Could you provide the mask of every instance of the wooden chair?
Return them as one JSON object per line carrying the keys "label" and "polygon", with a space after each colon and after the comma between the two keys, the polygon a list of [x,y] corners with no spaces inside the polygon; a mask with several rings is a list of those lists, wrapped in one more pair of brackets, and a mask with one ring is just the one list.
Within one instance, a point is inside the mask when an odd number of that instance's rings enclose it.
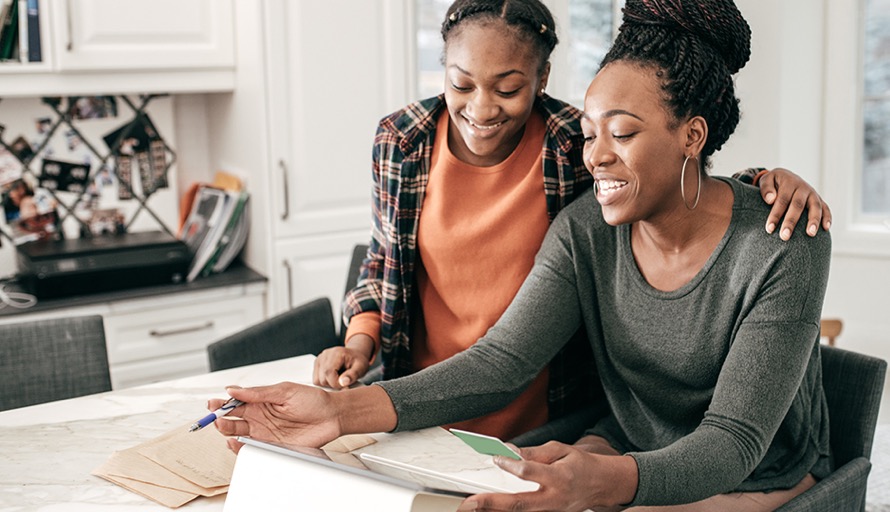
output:
{"label": "wooden chair", "polygon": [[106,347],[103,320],[98,314],[91,316],[55,318],[0,325],[0,410],[10,409],[108,391],[112,390]]}
{"label": "wooden chair", "polygon": [[840,335],[843,327],[843,322],[839,319],[829,319],[821,319],[821,326],[820,336],[827,339],[829,346],[835,346],[835,338]]}

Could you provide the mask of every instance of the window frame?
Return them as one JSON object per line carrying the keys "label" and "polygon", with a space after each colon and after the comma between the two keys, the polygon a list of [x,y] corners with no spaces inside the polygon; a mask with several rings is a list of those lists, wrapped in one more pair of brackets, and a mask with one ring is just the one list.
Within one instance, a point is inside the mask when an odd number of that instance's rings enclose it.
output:
{"label": "window frame", "polygon": [[890,258],[890,215],[886,220],[879,215],[872,216],[860,212],[863,160],[864,120],[863,112],[865,99],[864,80],[864,34],[865,0],[857,0],[853,9],[848,0],[828,0],[826,4],[825,29],[824,119],[822,143],[823,165],[822,193],[832,209],[833,221],[831,230],[834,254]]}

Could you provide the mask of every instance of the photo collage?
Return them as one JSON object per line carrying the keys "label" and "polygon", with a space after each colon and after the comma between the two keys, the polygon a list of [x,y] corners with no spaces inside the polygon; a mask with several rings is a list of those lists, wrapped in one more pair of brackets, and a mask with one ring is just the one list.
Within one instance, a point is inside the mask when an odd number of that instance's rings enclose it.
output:
{"label": "photo collage", "polygon": [[[17,245],[38,240],[96,236],[125,232],[127,228],[127,203],[137,203],[137,212],[156,191],[169,187],[167,174],[173,155],[155,127],[148,113],[130,103],[121,111],[121,101],[114,96],[41,97],[41,111],[47,114],[33,117],[34,108],[30,109],[31,121],[23,123],[20,115],[4,115],[0,119],[0,204],[2,211],[0,226],[0,244],[5,237]],[[15,130],[5,121],[13,116],[19,123]]]}

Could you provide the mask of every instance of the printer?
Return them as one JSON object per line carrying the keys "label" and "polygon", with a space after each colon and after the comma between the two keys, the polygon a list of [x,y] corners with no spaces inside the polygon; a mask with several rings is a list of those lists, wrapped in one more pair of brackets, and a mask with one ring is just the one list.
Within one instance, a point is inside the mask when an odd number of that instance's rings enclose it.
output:
{"label": "printer", "polygon": [[67,240],[43,240],[17,245],[17,260],[20,281],[25,289],[40,299],[64,297],[146,286],[184,282],[191,259],[189,250],[185,243],[171,235],[160,231],[149,231]]}

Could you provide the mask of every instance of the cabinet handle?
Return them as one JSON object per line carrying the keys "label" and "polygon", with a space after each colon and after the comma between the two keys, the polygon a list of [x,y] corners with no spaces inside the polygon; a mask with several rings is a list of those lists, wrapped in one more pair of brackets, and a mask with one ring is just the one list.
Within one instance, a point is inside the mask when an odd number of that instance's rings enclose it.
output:
{"label": "cabinet handle", "polygon": [[69,53],[73,50],[73,42],[72,27],[73,27],[71,14],[72,4],[71,0],[66,0],[66,15],[67,37],[67,41],[66,48]]}
{"label": "cabinet handle", "polygon": [[279,166],[282,170],[283,188],[284,207],[283,211],[281,215],[281,220],[287,220],[289,216],[289,192],[288,169],[286,164],[284,160],[280,158],[279,162]]}
{"label": "cabinet handle", "polygon": [[292,291],[292,268],[288,260],[283,260],[283,264],[286,270],[287,274],[287,284],[288,300],[287,302],[288,308],[292,307],[293,302]]}
{"label": "cabinet handle", "polygon": [[208,321],[201,325],[200,325],[164,331],[152,330],[148,333],[153,337],[164,337],[198,331],[212,328],[214,325],[214,321]]}

